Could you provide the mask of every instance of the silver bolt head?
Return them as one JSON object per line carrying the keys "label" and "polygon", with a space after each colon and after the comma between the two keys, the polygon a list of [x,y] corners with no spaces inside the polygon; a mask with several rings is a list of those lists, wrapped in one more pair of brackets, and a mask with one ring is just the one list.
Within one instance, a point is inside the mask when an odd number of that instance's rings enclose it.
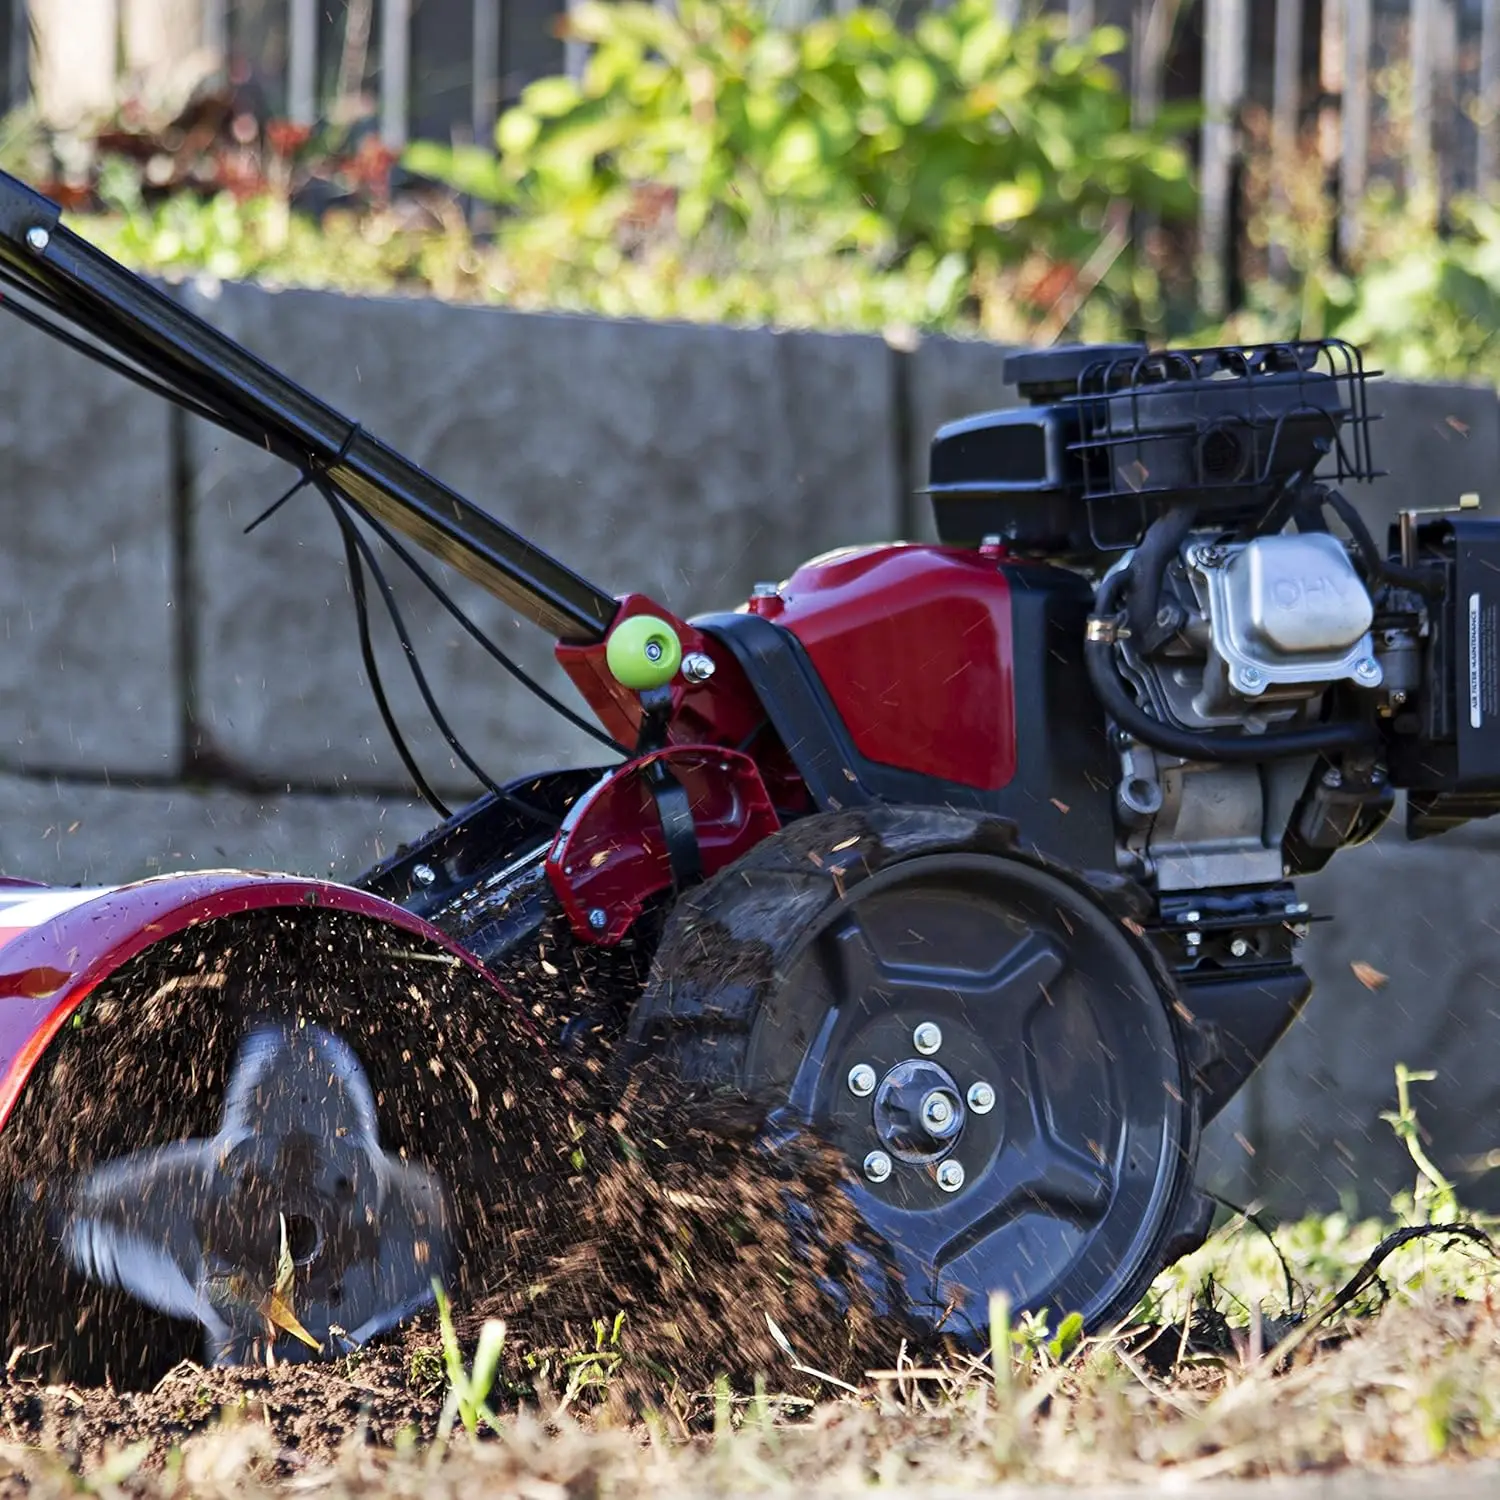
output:
{"label": "silver bolt head", "polygon": [[924,1123],[933,1128],[940,1129],[949,1125],[954,1119],[954,1107],[947,1095],[939,1091],[934,1091],[925,1100],[922,1107],[922,1116]]}
{"label": "silver bolt head", "polygon": [[26,231],[25,239],[28,247],[37,252],[45,250],[50,242],[50,233],[44,226],[33,226]]}
{"label": "silver bolt head", "polygon": [[851,1068],[847,1077],[847,1084],[851,1093],[858,1097],[867,1097],[874,1091],[877,1080],[875,1069],[867,1063],[859,1063]]}
{"label": "silver bolt head", "polygon": [[965,1183],[965,1172],[960,1162],[950,1158],[939,1165],[936,1175],[939,1186],[946,1192],[957,1192]]}
{"label": "silver bolt head", "polygon": [[1378,662],[1373,658],[1366,657],[1356,663],[1355,674],[1362,682],[1371,683],[1377,683],[1381,681],[1383,674]]}
{"label": "silver bolt head", "polygon": [[942,1046],[942,1034],[938,1024],[931,1022],[922,1022],[913,1031],[913,1045],[920,1054],[927,1056],[935,1054]]}
{"label": "silver bolt head", "polygon": [[1231,955],[1237,958],[1243,958],[1250,952],[1250,946],[1249,941],[1242,937],[1236,937],[1231,941],[1230,946]]}
{"label": "silver bolt head", "polygon": [[972,1084],[967,1093],[967,1102],[970,1109],[976,1114],[983,1115],[991,1111],[996,1103],[995,1089],[988,1082],[981,1081]]}
{"label": "silver bolt head", "polygon": [[1242,690],[1254,690],[1262,686],[1263,680],[1262,674],[1259,669],[1251,666],[1245,666],[1237,673],[1238,683]]}
{"label": "silver bolt head", "polygon": [[716,669],[713,659],[703,652],[691,652],[684,657],[680,670],[685,681],[695,684],[705,682],[713,676]]}
{"label": "silver bolt head", "polygon": [[417,884],[425,887],[433,885],[438,877],[433,867],[425,863],[420,863],[413,867],[412,875]]}
{"label": "silver bolt head", "polygon": [[603,908],[592,908],[588,913],[588,922],[591,929],[595,931],[603,931],[608,923],[608,914]]}
{"label": "silver bolt head", "polygon": [[883,1151],[876,1150],[869,1153],[864,1161],[864,1173],[868,1180],[875,1183],[884,1182],[891,1175],[892,1165],[890,1157]]}

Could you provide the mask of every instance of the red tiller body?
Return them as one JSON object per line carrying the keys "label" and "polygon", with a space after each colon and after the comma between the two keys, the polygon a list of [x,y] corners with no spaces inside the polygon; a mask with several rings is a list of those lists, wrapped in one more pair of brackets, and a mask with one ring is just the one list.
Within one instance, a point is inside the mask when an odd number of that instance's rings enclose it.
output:
{"label": "red tiller body", "polygon": [[[1015,685],[1010,587],[996,553],[916,543],[845,549],[808,562],[794,572],[775,597],[756,597],[747,608],[788,631],[800,641],[859,752],[872,762],[978,789],[995,790],[1009,785],[1017,768]],[[707,654],[715,662],[715,674],[703,684],[676,683],[669,738],[678,743],[742,746],[764,719],[764,710],[734,657],[691,624],[665,616],[680,633],[685,651]],[[558,646],[557,657],[607,729],[628,742],[640,729],[639,701],[608,674],[602,645]],[[762,773],[770,783],[787,777],[786,746],[760,747]],[[623,599],[620,617],[665,613],[640,595]]]}

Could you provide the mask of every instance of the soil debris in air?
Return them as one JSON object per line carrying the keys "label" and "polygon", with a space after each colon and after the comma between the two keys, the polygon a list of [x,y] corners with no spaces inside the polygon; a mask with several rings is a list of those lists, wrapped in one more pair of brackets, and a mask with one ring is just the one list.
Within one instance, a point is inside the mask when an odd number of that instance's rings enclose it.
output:
{"label": "soil debris in air", "polygon": [[[763,1374],[785,1391],[812,1383],[792,1370],[766,1319],[787,1331],[799,1360],[838,1378],[855,1377],[892,1346],[868,1272],[879,1259],[845,1186],[844,1164],[811,1138],[790,1135],[768,1146],[748,1100],[686,1100],[648,1069],[624,1076],[612,1064],[611,977],[541,947],[510,980],[520,1001],[499,996],[482,978],[362,919],[319,910],[215,923],[153,948],[98,991],[50,1051],[0,1137],[0,1195],[15,1249],[0,1268],[0,1337],[14,1354],[0,1378],[0,1430],[84,1464],[121,1445],[148,1439],[156,1460],[230,1411],[267,1421],[286,1452],[308,1459],[330,1455],[357,1430],[375,1444],[432,1436],[445,1390],[435,1315],[429,1313],[342,1361],[205,1371],[199,1326],[144,1309],[123,1294],[85,1282],[59,1261],[50,1227],[61,1183],[132,1150],[215,1134],[227,1075],[247,1026],[268,1016],[320,1024],[353,1044],[375,1095],[383,1149],[426,1164],[449,1185],[461,1269],[452,1301],[461,1344],[468,1350],[486,1318],[507,1324],[501,1407],[527,1391],[563,1389],[583,1354],[608,1375],[608,1400],[631,1411],[681,1392],[710,1392],[721,1375],[745,1391]],[[586,1042],[560,1046],[560,1019],[572,1018]]]}

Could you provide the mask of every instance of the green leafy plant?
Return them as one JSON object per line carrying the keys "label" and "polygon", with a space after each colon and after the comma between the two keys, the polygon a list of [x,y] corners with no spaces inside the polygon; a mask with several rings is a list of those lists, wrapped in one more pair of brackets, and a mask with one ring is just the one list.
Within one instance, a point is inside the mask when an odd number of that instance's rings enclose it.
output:
{"label": "green leafy plant", "polygon": [[627,263],[678,254],[684,267],[715,265],[747,246],[753,259],[849,257],[882,270],[914,273],[934,288],[930,311],[940,319],[1004,274],[1009,294],[1044,310],[1080,302],[1108,277],[1130,269],[1129,239],[1119,234],[1120,211],[1134,205],[1162,215],[1186,212],[1195,200],[1186,157],[1172,135],[1185,123],[1180,114],[1164,116],[1149,132],[1131,128],[1129,102],[1106,59],[1123,46],[1123,35],[1107,27],[1074,44],[1054,17],[1008,27],[986,0],[961,0],[902,29],[886,11],[864,8],[790,28],[749,0],[685,0],[670,10],[633,0],[585,0],[571,11],[570,27],[592,49],[581,79],[550,77],[531,84],[497,127],[499,154],[421,144],[409,148],[407,166],[511,209],[500,235],[517,260],[587,269],[600,277]]}

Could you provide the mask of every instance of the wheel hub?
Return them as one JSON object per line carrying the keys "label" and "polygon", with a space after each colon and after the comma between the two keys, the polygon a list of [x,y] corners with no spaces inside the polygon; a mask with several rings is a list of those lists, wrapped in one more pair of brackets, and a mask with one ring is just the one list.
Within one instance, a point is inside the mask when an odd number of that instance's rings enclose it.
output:
{"label": "wheel hub", "polygon": [[889,1070],[875,1091],[872,1113],[873,1127],[885,1149],[905,1163],[935,1162],[952,1148],[964,1128],[965,1112],[958,1085],[947,1070],[928,1058],[904,1059]]}

